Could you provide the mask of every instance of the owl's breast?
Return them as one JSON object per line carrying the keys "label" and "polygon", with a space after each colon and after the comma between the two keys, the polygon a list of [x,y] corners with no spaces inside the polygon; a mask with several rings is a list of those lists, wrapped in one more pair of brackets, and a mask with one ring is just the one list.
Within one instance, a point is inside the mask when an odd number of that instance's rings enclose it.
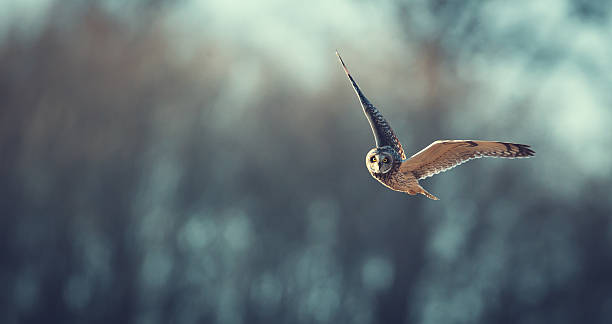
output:
{"label": "owl's breast", "polygon": [[385,173],[377,173],[369,172],[372,176],[384,185],[394,190],[398,190],[402,187],[400,179],[401,177],[398,176],[399,168],[400,164],[395,164],[389,172]]}

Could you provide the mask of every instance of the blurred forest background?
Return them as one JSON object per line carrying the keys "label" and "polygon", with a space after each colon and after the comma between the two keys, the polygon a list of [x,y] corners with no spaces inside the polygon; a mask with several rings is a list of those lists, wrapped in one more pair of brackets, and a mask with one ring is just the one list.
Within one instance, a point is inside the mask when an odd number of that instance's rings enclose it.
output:
{"label": "blurred forest background", "polygon": [[[102,1],[4,0],[0,2],[0,242],[0,323],[17,323],[612,323],[612,110],[612,4],[608,1],[564,0],[527,1],[376,1],[320,0],[297,3],[281,1]],[[531,144],[538,155],[528,160],[479,159],[425,181],[422,185],[442,199],[437,202],[390,191],[372,179],[365,168],[364,155],[374,144],[366,119],[333,51],[338,49],[371,102],[379,107],[411,154],[438,139],[489,139]]]}

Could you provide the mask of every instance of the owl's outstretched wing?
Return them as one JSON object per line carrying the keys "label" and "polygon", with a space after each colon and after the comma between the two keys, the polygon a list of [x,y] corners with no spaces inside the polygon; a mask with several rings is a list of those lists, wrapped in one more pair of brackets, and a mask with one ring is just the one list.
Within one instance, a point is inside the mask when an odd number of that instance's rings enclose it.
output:
{"label": "owl's outstretched wing", "polygon": [[349,72],[344,62],[337,51],[335,52],[338,57],[346,74],[350,81],[359,99],[365,115],[371,127],[375,140],[376,146],[379,147],[390,146],[394,148],[403,160],[406,156],[403,147],[388,123],[377,108],[367,99]]}
{"label": "owl's outstretched wing", "polygon": [[400,169],[403,173],[412,172],[417,179],[424,179],[453,168],[472,159],[484,157],[521,158],[533,156],[535,152],[531,150],[529,145],[490,141],[468,140],[447,140],[443,141],[436,141],[431,144],[401,164]]}

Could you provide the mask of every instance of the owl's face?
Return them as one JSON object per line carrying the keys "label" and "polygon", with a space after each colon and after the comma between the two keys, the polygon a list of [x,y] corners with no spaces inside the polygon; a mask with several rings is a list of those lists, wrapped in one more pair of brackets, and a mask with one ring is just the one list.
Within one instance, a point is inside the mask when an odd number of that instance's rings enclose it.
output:
{"label": "owl's face", "polygon": [[389,172],[392,168],[395,161],[394,156],[388,149],[382,148],[374,148],[370,150],[366,156],[366,165],[369,171],[373,173],[379,173],[383,174]]}

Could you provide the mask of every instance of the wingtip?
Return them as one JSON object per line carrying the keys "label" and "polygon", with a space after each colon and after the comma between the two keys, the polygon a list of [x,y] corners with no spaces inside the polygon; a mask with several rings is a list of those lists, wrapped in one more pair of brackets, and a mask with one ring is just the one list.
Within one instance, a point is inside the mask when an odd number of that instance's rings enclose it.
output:
{"label": "wingtip", "polygon": [[350,74],[345,64],[338,51],[337,49],[336,52],[335,52],[346,74],[350,76]]}
{"label": "wingtip", "polygon": [[535,156],[535,152],[531,147],[530,145],[522,144],[517,144],[517,145],[519,149],[518,156],[521,157],[530,157]]}

